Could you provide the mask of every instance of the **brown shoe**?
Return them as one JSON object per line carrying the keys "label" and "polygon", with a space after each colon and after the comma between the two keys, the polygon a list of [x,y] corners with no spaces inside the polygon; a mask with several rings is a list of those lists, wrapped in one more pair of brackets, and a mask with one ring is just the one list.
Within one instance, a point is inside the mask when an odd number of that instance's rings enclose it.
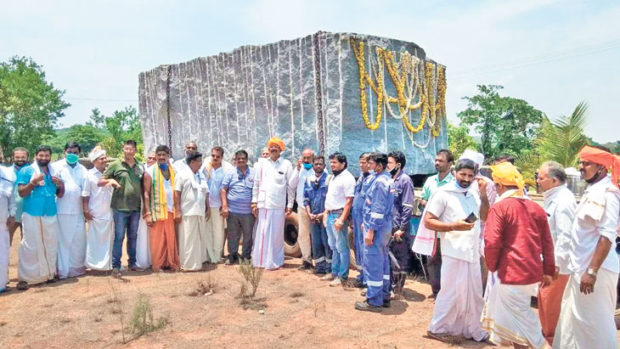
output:
{"label": "brown shoe", "polygon": [[134,265],[135,266],[131,266],[130,269],[131,271],[140,272],[144,272],[145,270],[145,269],[138,267]]}

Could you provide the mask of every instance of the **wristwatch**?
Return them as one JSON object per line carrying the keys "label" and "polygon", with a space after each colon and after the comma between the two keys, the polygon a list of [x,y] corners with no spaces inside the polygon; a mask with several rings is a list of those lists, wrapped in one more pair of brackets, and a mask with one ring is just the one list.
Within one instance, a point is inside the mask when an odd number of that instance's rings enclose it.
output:
{"label": "wristwatch", "polygon": [[597,272],[596,270],[592,268],[588,268],[586,273],[591,276],[597,277],[595,276],[597,276]]}

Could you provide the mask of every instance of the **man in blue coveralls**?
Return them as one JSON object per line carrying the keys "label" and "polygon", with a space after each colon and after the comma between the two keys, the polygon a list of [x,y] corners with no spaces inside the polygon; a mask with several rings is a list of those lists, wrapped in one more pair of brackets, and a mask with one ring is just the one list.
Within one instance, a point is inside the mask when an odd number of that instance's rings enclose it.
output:
{"label": "man in blue coveralls", "polygon": [[[371,182],[371,172],[368,167],[367,163],[370,153],[362,153],[359,159],[360,175],[357,180],[355,188],[355,194],[353,202],[352,213],[355,254],[356,264],[361,267],[363,264],[364,237],[361,228],[363,215],[362,210],[365,198],[365,194]],[[361,288],[366,286],[363,272],[360,272],[354,283],[355,286]]]}
{"label": "man in blue coveralls", "polygon": [[410,221],[412,214],[414,202],[414,188],[411,178],[403,172],[406,162],[405,155],[400,151],[395,151],[388,154],[388,163],[387,168],[394,182],[392,189],[392,193],[394,197],[394,204],[392,210],[392,238],[389,244],[389,250],[393,254],[394,258],[391,268],[391,279],[392,287],[396,297],[400,296],[405,283],[407,271],[409,271],[413,262],[413,253],[411,249],[413,241],[410,231]]}
{"label": "man in blue coveralls", "polygon": [[393,182],[389,173],[385,172],[388,158],[386,154],[378,153],[370,154],[369,163],[375,168],[376,176],[368,190],[363,208],[363,219],[364,245],[363,270],[368,288],[365,301],[355,302],[355,309],[362,311],[381,312],[383,307],[389,307],[390,301],[390,265],[387,247],[392,228],[392,209],[394,197],[390,190]]}
{"label": "man in blue coveralls", "polygon": [[304,208],[310,220],[310,229],[312,240],[312,252],[315,265],[314,270],[315,274],[320,275],[324,275],[331,272],[331,264],[332,252],[328,244],[327,232],[325,226],[322,224],[325,207],[325,201],[328,185],[327,179],[329,175],[325,171],[325,160],[323,156],[315,156],[313,164],[313,168],[314,172],[307,177],[304,186]]}

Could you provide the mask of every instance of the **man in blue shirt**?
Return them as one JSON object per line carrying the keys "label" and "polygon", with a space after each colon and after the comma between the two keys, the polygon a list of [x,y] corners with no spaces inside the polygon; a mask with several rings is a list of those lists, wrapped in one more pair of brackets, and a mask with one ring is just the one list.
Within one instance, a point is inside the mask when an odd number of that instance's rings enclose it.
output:
{"label": "man in blue shirt", "polygon": [[331,272],[331,264],[332,252],[329,246],[326,228],[322,223],[325,206],[325,201],[328,185],[328,174],[324,171],[325,167],[325,160],[323,156],[317,156],[314,160],[313,167],[314,173],[307,178],[304,187],[304,209],[310,220],[310,229],[312,236],[313,248],[312,248],[315,267],[315,274],[322,275]]}
{"label": "man in blue shirt", "polygon": [[23,199],[23,210],[22,219],[23,231],[19,254],[18,277],[19,281],[17,287],[20,291],[28,288],[28,284],[35,284],[54,280],[56,269],[59,227],[57,217],[56,197],[62,197],[64,193],[64,183],[57,177],[49,164],[52,152],[49,146],[42,145],[38,147],[35,154],[36,162],[29,166],[24,168],[18,173],[17,182],[19,194]]}
{"label": "man in blue shirt", "polygon": [[410,220],[412,215],[414,202],[414,189],[412,179],[402,171],[406,164],[406,159],[404,154],[400,151],[395,151],[388,154],[388,170],[393,179],[392,193],[394,196],[394,204],[392,210],[392,238],[389,244],[389,249],[395,259],[391,266],[391,281],[393,290],[396,295],[400,296],[405,283],[407,272],[410,270],[413,263],[413,253],[411,249],[413,241],[410,231]]}
{"label": "man in blue shirt", "polygon": [[236,171],[227,173],[222,183],[220,194],[222,204],[221,209],[221,215],[227,219],[228,239],[228,250],[229,254],[225,264],[230,266],[239,260],[238,253],[239,240],[241,236],[243,237],[242,260],[247,261],[251,258],[253,240],[252,235],[254,223],[254,217],[251,212],[252,193],[255,175],[253,169],[247,165],[248,157],[248,153],[244,150],[239,150],[234,155]]}
{"label": "man in blue shirt", "polygon": [[388,158],[386,154],[378,153],[370,154],[369,163],[375,168],[376,176],[368,190],[363,208],[363,222],[362,227],[364,234],[364,246],[363,269],[367,285],[366,300],[355,303],[355,309],[362,311],[381,312],[383,307],[389,307],[390,299],[390,265],[387,248],[392,229],[392,208],[394,201],[394,197],[391,192],[392,180],[390,174],[385,171]]}

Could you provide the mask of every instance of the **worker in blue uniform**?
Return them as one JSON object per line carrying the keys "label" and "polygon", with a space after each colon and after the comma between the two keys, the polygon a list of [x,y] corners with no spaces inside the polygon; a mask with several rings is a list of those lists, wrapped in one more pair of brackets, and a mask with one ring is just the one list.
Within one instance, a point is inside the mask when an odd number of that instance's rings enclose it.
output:
{"label": "worker in blue uniform", "polygon": [[369,162],[375,169],[376,175],[366,194],[363,209],[363,221],[362,228],[364,235],[363,273],[367,284],[366,301],[355,302],[355,309],[362,311],[381,312],[383,307],[389,307],[390,297],[390,264],[388,254],[388,243],[392,229],[392,209],[394,197],[390,190],[393,182],[389,173],[385,171],[388,158],[386,154],[374,153],[370,155]]}
{"label": "worker in blue uniform", "polygon": [[[356,264],[361,267],[363,264],[363,253],[364,239],[361,228],[363,215],[362,211],[365,198],[365,194],[371,182],[371,171],[369,170],[367,161],[370,153],[362,153],[359,158],[360,174],[356,182],[354,199],[352,207],[352,214],[354,241],[354,245]],[[366,286],[363,275],[365,275],[361,271],[354,283],[355,287],[362,288]]]}
{"label": "worker in blue uniform", "polygon": [[403,172],[406,162],[406,156],[400,151],[395,151],[388,154],[388,161],[387,170],[390,174],[394,182],[392,188],[392,192],[394,196],[394,204],[392,210],[392,237],[388,245],[391,256],[391,279],[392,287],[396,298],[400,297],[406,280],[407,272],[410,271],[413,264],[414,256],[411,248],[413,243],[413,239],[410,230],[410,220],[412,215],[414,204],[414,190],[413,183],[410,177]]}

